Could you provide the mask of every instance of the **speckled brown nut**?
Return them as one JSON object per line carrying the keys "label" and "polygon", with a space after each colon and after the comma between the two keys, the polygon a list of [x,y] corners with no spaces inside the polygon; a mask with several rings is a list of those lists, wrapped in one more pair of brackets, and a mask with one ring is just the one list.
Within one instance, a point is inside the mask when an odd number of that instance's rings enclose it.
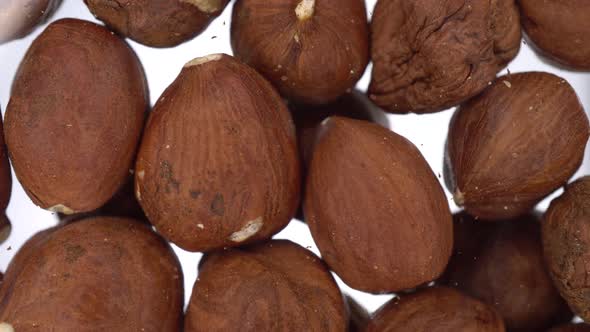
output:
{"label": "speckled brown nut", "polygon": [[516,331],[543,331],[554,325],[571,321],[573,315],[553,284],[545,265],[541,240],[541,226],[537,216],[531,215],[512,220],[493,222],[479,221],[463,213],[454,216],[454,253],[445,274],[446,284],[457,288],[467,294],[482,301],[495,308],[503,318],[508,329]]}
{"label": "speckled brown nut", "polygon": [[304,208],[306,219],[323,258],[333,270],[352,288],[373,293],[384,293],[413,288],[436,278],[442,273],[451,254],[452,240],[452,221],[447,199],[436,177],[416,147],[406,139],[376,124],[339,117],[332,117],[323,124],[319,140],[316,145],[307,180]]}
{"label": "speckled brown nut", "polygon": [[485,219],[506,219],[526,214],[542,199],[566,183],[581,165],[590,129],[588,119],[574,90],[565,80],[550,73],[530,72],[500,77],[495,83],[482,94],[461,106],[451,121],[447,145],[447,161],[449,189],[455,193],[455,202],[465,207],[469,214]]}
{"label": "speckled brown nut", "polygon": [[0,288],[0,323],[10,324],[18,332],[49,331],[163,331],[178,332],[181,327],[183,302],[183,279],[180,264],[169,245],[147,226],[132,220],[116,218],[95,218],[40,233],[25,244],[10,264]]}
{"label": "speckled brown nut", "polygon": [[0,244],[6,240],[10,234],[12,229],[10,221],[4,214],[10,200],[12,187],[12,181],[10,164],[8,158],[8,154],[4,139],[3,124],[0,116]]}
{"label": "speckled brown nut", "polygon": [[33,43],[22,61],[14,81],[5,119],[6,141],[16,175],[33,202],[43,208],[68,214],[91,211],[105,204],[122,185],[128,176],[139,140],[147,107],[147,87],[141,64],[127,44],[105,28],[90,22],[73,19],[64,19],[52,23]]}
{"label": "speckled brown nut", "polygon": [[368,323],[370,316],[367,310],[350,296],[346,295],[345,297],[348,309],[349,317],[349,327],[348,332],[359,332],[363,331],[365,327]]}
{"label": "speckled brown nut", "polygon": [[541,53],[551,59],[571,68],[590,71],[590,19],[590,3],[586,0],[546,0],[542,1],[534,0],[517,0],[521,10],[523,28],[527,35]]}
{"label": "speckled brown nut", "polygon": [[16,39],[24,37],[30,33],[35,27],[48,19],[58,7],[62,0],[2,0],[0,3],[0,44]]}
{"label": "speckled brown nut", "polygon": [[545,215],[542,232],[544,252],[549,272],[560,292],[574,312],[585,320],[590,320],[590,282],[587,277],[590,272],[590,177],[584,177],[567,186],[564,194],[553,201]]}
{"label": "speckled brown nut", "polygon": [[155,47],[172,47],[189,40],[201,33],[210,23],[213,19],[220,15],[230,0],[98,0],[84,0],[91,12],[100,20],[104,21],[106,25],[123,36],[128,37],[144,45]]}
{"label": "speckled brown nut", "polygon": [[590,325],[582,323],[577,323],[579,324],[569,324],[556,327],[552,328],[547,332],[590,332]]}
{"label": "speckled brown nut", "polygon": [[513,0],[379,0],[376,5],[371,25],[372,33],[372,50],[373,70],[369,93],[375,103],[391,113],[427,113],[439,111],[456,105],[467,99],[480,93],[504,66],[517,55],[520,46],[521,34],[518,11]]}
{"label": "speckled brown nut", "polygon": [[254,68],[274,84],[283,96],[306,104],[323,104],[333,101],[353,87],[363,74],[369,60],[369,35],[365,4],[363,0],[240,0],[234,5],[231,35],[232,47],[236,56]]}
{"label": "speckled brown nut", "polygon": [[505,328],[501,316],[492,308],[481,302],[452,289],[443,287],[425,289],[413,294],[393,299],[376,312],[364,332],[405,332],[409,331],[418,332],[504,332]]}
{"label": "speckled brown nut", "polygon": [[324,263],[314,254],[291,242],[282,240],[269,242],[252,247],[211,253],[199,267],[199,277],[195,284],[185,320],[185,332],[221,332],[238,330],[244,332],[273,331],[279,332],[296,331],[321,332],[340,332],[346,330],[348,319],[343,297],[334,280]]}
{"label": "speckled brown nut", "polygon": [[196,59],[186,64],[177,79],[168,87],[155,106],[146,128],[136,164],[136,195],[149,219],[166,238],[187,251],[204,251],[241,245],[269,238],[286,226],[292,217],[299,202],[300,172],[294,127],[286,106],[272,86],[250,67],[227,55],[216,54]]}

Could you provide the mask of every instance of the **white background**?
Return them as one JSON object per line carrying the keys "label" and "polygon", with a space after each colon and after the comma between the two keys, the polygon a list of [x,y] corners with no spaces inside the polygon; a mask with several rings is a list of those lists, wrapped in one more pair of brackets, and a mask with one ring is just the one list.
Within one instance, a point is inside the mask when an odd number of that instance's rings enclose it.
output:
{"label": "white background", "polygon": [[[129,41],[141,59],[149,82],[151,101],[153,105],[162,92],[176,77],[184,64],[194,58],[213,53],[231,53],[229,41],[229,31],[232,6],[231,3],[221,16],[214,21],[206,31],[193,40],[174,48],[164,49],[154,49]],[[446,138],[448,122],[453,111],[448,110],[437,114],[417,116],[415,115],[389,116],[392,129],[411,140],[422,152],[436,174],[442,174],[443,146]],[[13,232],[8,241],[0,246],[0,271],[4,271],[15,252],[30,236],[42,229],[55,225],[58,219],[51,213],[34,206],[14,177],[13,197],[6,213],[13,224]],[[524,42],[519,55],[508,67],[510,72],[535,71],[545,71],[552,72],[565,78],[573,85],[585,106],[586,110],[590,110],[590,74],[577,73],[564,71],[543,62]],[[45,26],[41,26],[26,38],[0,46],[0,104],[4,112],[9,99],[11,82],[19,64],[29,45]],[[197,265],[201,255],[196,253],[189,253],[174,247],[182,263],[185,277],[186,302],[188,301],[197,273]],[[295,220],[282,232],[275,237],[290,239],[319,254],[305,225]],[[50,21],[66,17],[74,17],[98,22],[90,13],[81,0],[64,0],[63,4]],[[344,291],[352,295],[372,312],[391,297],[390,295],[375,296],[352,290],[338,280]],[[590,155],[588,151],[583,167],[574,178],[590,173]],[[370,66],[357,87],[364,91],[369,83]],[[370,16],[376,0],[367,0],[367,11]],[[539,209],[544,210],[547,206],[549,199],[540,204]],[[448,192],[447,193],[452,210],[457,210]]]}

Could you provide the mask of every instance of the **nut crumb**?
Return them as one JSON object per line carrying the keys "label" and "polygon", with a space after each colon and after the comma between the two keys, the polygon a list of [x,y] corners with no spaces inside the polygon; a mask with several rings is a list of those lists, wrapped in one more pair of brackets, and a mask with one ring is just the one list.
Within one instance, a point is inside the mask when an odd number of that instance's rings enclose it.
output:
{"label": "nut crumb", "polygon": [[299,20],[302,21],[306,20],[312,17],[314,13],[315,1],[316,0],[302,0],[297,6],[295,10],[296,15]]}
{"label": "nut crumb", "polygon": [[506,85],[508,88],[511,88],[512,85],[511,84],[509,81],[504,80],[503,82],[505,86]]}

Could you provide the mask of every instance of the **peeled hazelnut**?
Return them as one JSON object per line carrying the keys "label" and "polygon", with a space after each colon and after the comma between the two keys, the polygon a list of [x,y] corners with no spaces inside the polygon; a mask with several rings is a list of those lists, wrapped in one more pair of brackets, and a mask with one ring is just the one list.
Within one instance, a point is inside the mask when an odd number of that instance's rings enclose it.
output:
{"label": "peeled hazelnut", "polygon": [[541,53],[549,58],[569,67],[582,70],[590,70],[590,14],[590,3],[585,0],[546,0],[542,1],[534,0],[517,0],[521,10],[523,28],[527,35]]}
{"label": "peeled hazelnut", "polygon": [[425,332],[504,332],[505,328],[501,316],[492,308],[481,302],[450,288],[440,287],[433,287],[399,298],[395,298],[386,304],[376,312],[364,332],[404,332],[408,331]]}
{"label": "peeled hazelnut", "polygon": [[436,278],[442,273],[451,254],[452,242],[452,220],[446,197],[436,177],[416,147],[406,139],[378,125],[363,121],[337,117],[325,121],[315,148],[307,180],[304,208],[306,219],[324,260],[351,288],[374,293],[384,293],[413,288]]}
{"label": "peeled hazelnut", "polygon": [[133,220],[118,218],[94,218],[41,232],[27,242],[10,263],[0,287],[0,324],[5,324],[20,332],[45,331],[122,331],[177,332],[182,328],[183,298],[183,278],[180,264],[171,246],[147,226]]}
{"label": "peeled hazelnut", "polygon": [[84,0],[90,11],[112,29],[123,36],[128,37],[144,45],[155,47],[172,47],[189,40],[201,33],[210,23],[213,19],[220,15],[230,0],[135,0],[131,1],[125,0]]}
{"label": "peeled hazelnut", "polygon": [[447,160],[449,189],[455,193],[455,202],[466,209],[469,214],[485,219],[506,219],[526,214],[542,199],[566,183],[581,165],[590,129],[588,119],[574,90],[564,79],[548,73],[530,72],[501,77],[483,93],[462,105],[451,120],[447,145]]}
{"label": "peeled hazelnut", "polygon": [[217,252],[208,255],[199,268],[199,277],[195,283],[185,319],[185,332],[222,332],[239,330],[244,332],[275,331],[346,332],[348,321],[344,300],[335,281],[324,263],[311,252],[289,241],[270,242],[251,247]]}
{"label": "peeled hazelnut", "polygon": [[520,46],[521,34],[518,10],[513,0],[453,0],[449,1],[431,0],[378,0],[371,23],[372,35],[371,56],[374,64],[369,92],[371,99],[378,105],[391,113],[431,113],[454,106],[484,90],[502,68],[517,55]]}
{"label": "peeled hazelnut", "polygon": [[91,211],[105,204],[127,179],[140,137],[148,104],[146,81],[140,62],[129,46],[121,39],[105,28],[90,22],[74,19],[63,19],[50,24],[32,44],[20,65],[14,81],[5,119],[6,141],[16,175],[33,202],[43,208],[67,214]]}
{"label": "peeled hazelnut", "polygon": [[548,268],[552,278],[558,289],[573,311],[585,320],[590,320],[590,295],[587,291],[590,287],[590,282],[587,276],[590,272],[590,177],[584,177],[567,186],[563,195],[553,201],[546,213],[542,230],[544,253]]}
{"label": "peeled hazelnut", "polygon": [[579,324],[569,324],[556,327],[552,328],[547,332],[590,332],[590,325],[582,323],[577,323]]}
{"label": "peeled hazelnut", "polygon": [[370,316],[367,310],[350,296],[346,295],[345,297],[349,315],[349,327],[348,332],[359,332],[364,331],[365,326],[367,325],[370,318]]}
{"label": "peeled hazelnut", "polygon": [[229,56],[218,54],[193,60],[185,65],[180,74],[159,99],[150,116],[142,141],[135,170],[136,180],[136,195],[148,218],[165,237],[184,249],[191,251],[204,251],[241,245],[269,238],[286,226],[292,217],[298,204],[300,187],[300,167],[293,124],[285,104],[270,84],[251,68]]}
{"label": "peeled hazelnut", "polygon": [[494,307],[503,318],[508,329],[522,331],[539,331],[544,330],[556,324],[570,321],[573,316],[564,300],[560,296],[552,281],[544,262],[541,238],[541,224],[533,214],[516,219],[492,223],[484,221],[478,221],[464,213],[455,215],[454,232],[455,236],[454,253],[447,268],[444,279],[446,284],[457,288],[465,293]]}
{"label": "peeled hazelnut", "polygon": [[322,104],[334,101],[354,86],[363,74],[369,60],[369,36],[365,2],[361,0],[238,0],[234,6],[231,33],[232,48],[237,57],[254,68],[274,84],[282,95],[290,99],[309,104]]}
{"label": "peeled hazelnut", "polygon": [[41,24],[49,18],[57,8],[62,0],[2,0],[0,3],[0,44],[16,39],[24,37],[30,33],[37,25]]}

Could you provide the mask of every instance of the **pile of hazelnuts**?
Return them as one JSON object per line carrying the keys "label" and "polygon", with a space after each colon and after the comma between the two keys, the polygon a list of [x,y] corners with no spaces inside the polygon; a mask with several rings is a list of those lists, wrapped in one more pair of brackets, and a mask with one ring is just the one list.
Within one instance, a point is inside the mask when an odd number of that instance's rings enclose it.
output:
{"label": "pile of hazelnuts", "polygon": [[[552,66],[590,73],[590,1],[580,0],[378,0],[369,23],[364,0],[237,0],[232,3],[231,44],[234,55],[212,54],[189,61],[151,108],[146,76],[138,58],[124,38],[152,47],[174,47],[199,35],[227,7],[229,0],[83,0],[102,25],[73,18],[55,20],[31,43],[12,82],[11,96],[5,114],[0,154],[0,210],[5,211],[11,197],[11,168],[34,204],[60,215],[60,225],[36,234],[17,252],[0,283],[0,332],[57,331],[302,331],[427,332],[590,331],[590,325],[569,322],[590,321],[590,177],[571,179],[582,164],[590,130],[589,120],[575,91],[565,79],[544,71],[499,74],[518,54],[523,38]],[[434,113],[456,107],[446,141],[444,182],[461,211],[453,216],[442,183],[413,142],[388,129],[386,113]],[[20,38],[50,17],[60,0],[9,0],[0,5],[0,43]],[[182,268],[169,243],[188,251],[204,253],[188,307],[185,312]],[[295,217],[306,222],[322,257],[287,240],[270,240]],[[397,294],[372,315],[339,289],[334,274],[353,289],[374,294]],[[367,93],[354,89],[371,61],[371,81]],[[544,211],[537,210],[538,203],[564,186],[566,190]],[[0,243],[10,236],[11,222],[4,215],[0,220]],[[13,220],[15,224],[35,221]]]}

